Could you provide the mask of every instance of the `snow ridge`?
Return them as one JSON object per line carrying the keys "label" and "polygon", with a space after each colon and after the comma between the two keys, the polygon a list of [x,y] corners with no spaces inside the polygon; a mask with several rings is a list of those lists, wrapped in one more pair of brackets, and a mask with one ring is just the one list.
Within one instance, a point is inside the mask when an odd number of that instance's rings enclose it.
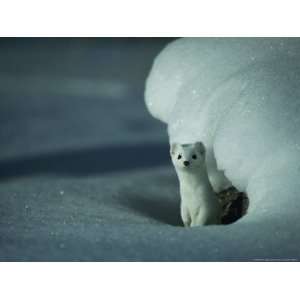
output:
{"label": "snow ridge", "polygon": [[170,43],[156,58],[146,83],[145,102],[151,114],[168,125],[170,142],[187,143],[201,141],[205,144],[208,154],[207,163],[211,181],[216,191],[222,190],[228,183],[227,179],[241,191],[246,191],[250,200],[249,213],[241,222],[256,222],[262,219],[283,219],[298,215],[300,192],[299,186],[300,162],[300,39],[289,38],[185,38]]}

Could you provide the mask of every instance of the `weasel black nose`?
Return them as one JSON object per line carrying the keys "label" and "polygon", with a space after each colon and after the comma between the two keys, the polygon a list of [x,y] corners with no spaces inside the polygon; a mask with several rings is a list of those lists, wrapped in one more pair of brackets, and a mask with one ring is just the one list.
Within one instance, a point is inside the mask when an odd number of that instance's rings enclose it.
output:
{"label": "weasel black nose", "polygon": [[189,166],[190,162],[188,161],[184,161],[184,165],[187,166]]}

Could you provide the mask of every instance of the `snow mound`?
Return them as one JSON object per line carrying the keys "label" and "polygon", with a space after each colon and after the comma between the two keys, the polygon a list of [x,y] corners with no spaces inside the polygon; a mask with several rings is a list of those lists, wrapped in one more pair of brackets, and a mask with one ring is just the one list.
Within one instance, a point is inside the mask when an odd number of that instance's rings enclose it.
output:
{"label": "snow mound", "polygon": [[291,38],[183,38],[170,43],[156,58],[146,83],[145,100],[151,115],[168,124],[169,141],[183,143],[202,141],[208,150],[207,161],[211,181],[216,191],[224,189],[228,184],[228,180],[241,191],[247,192],[250,200],[249,214],[245,219],[255,221],[259,218],[280,218],[284,214],[298,216],[300,201],[299,177],[300,171],[300,40]]}

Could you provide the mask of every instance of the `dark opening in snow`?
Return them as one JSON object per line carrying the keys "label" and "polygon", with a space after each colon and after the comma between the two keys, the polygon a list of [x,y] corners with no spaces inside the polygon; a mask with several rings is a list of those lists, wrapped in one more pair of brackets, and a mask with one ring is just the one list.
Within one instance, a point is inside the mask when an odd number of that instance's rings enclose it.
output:
{"label": "dark opening in snow", "polygon": [[235,188],[231,187],[223,191],[218,194],[219,200],[221,202],[223,209],[222,224],[227,225],[225,224],[230,224],[235,222],[246,214],[248,208],[249,202],[248,198],[246,194],[239,191]]}

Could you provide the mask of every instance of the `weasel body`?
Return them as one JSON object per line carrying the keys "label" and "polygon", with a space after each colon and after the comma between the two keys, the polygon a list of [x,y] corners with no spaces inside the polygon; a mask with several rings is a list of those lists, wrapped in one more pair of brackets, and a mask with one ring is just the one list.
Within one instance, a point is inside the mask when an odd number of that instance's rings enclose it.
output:
{"label": "weasel body", "polygon": [[220,224],[221,214],[221,208],[208,177],[205,161],[205,150],[204,145],[200,142],[192,144],[172,144],[170,150],[172,161],[176,171],[180,184],[181,206],[181,216],[185,226],[194,226],[216,224]]}

